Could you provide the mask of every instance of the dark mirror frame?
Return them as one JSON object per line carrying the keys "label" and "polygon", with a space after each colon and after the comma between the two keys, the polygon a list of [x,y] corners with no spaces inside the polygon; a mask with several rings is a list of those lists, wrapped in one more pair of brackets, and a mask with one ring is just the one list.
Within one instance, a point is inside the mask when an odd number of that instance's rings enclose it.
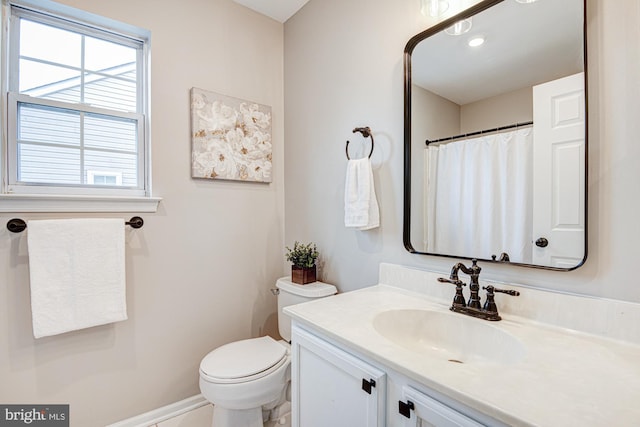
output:
{"label": "dark mirror frame", "polygon": [[[484,0],[414,36],[407,42],[404,52],[404,168],[403,241],[405,249],[410,253],[460,259],[473,259],[469,257],[416,251],[410,241],[411,209],[411,145],[412,141],[411,134],[411,88],[412,84],[411,73],[411,56],[414,49],[419,42],[444,30],[459,21],[473,16],[506,0]],[[588,250],[588,159],[589,155],[588,142],[588,78],[587,55],[587,7],[586,0],[583,0],[583,52],[585,83],[585,167],[584,221],[585,225],[584,246],[584,257],[578,265],[570,268],[566,268],[520,263],[478,258],[479,261],[505,264],[509,265],[557,271],[569,271],[577,269],[586,262]]]}

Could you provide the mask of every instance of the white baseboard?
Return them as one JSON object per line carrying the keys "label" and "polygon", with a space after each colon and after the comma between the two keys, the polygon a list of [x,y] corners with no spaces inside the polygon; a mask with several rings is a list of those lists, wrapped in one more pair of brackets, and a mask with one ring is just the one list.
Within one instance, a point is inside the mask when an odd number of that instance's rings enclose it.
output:
{"label": "white baseboard", "polygon": [[209,402],[200,394],[188,398],[151,411],[107,426],[105,427],[149,427],[166,420],[188,412],[209,404]]}

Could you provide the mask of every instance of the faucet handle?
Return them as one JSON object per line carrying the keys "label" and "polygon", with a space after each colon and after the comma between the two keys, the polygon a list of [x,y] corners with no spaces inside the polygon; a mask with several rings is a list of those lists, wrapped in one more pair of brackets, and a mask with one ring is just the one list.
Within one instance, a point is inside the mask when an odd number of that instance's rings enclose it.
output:
{"label": "faucet handle", "polygon": [[457,286],[466,286],[466,284],[460,280],[458,279],[449,279],[441,277],[440,276],[437,280],[440,282],[445,283],[449,283],[453,284]]}
{"label": "faucet handle", "polygon": [[456,292],[453,301],[452,307],[456,306],[465,307],[466,305],[465,299],[463,295],[462,287],[467,285],[460,280],[456,279],[453,280],[440,277],[437,281],[444,283],[448,283],[456,285]]}
{"label": "faucet handle", "polygon": [[483,306],[483,310],[487,312],[495,315],[493,320],[500,320],[500,316],[498,314],[497,306],[494,299],[495,292],[504,293],[513,296],[519,296],[520,292],[513,290],[505,290],[496,288],[492,285],[487,285],[482,288],[487,291],[486,300]]}
{"label": "faucet handle", "polygon": [[[520,294],[520,292],[515,290],[506,290],[500,289],[493,287],[493,292],[504,293],[513,296],[519,296]],[[486,289],[488,289],[488,287],[483,288]]]}

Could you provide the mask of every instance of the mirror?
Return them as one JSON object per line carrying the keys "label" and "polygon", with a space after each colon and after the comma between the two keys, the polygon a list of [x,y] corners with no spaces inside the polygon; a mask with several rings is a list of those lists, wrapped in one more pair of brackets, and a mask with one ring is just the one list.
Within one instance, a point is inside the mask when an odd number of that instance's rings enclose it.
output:
{"label": "mirror", "polygon": [[[415,36],[407,43],[404,56],[405,74],[405,136],[404,219],[403,239],[406,249],[414,253],[499,262],[555,270],[572,270],[582,265],[586,258],[586,183],[587,145],[585,11],[585,0],[485,0]],[[459,35],[455,31],[471,27]]]}

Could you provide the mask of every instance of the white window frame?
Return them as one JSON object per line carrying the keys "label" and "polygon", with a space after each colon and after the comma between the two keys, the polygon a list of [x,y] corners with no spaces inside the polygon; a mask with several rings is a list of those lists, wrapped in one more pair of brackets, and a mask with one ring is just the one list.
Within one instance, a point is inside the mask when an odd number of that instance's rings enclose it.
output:
{"label": "white window frame", "polygon": [[[47,0],[2,0],[2,6],[2,59],[2,104],[6,113],[2,118],[2,161],[0,165],[2,182],[0,194],[0,212],[128,212],[132,211],[155,212],[161,198],[152,197],[151,189],[149,119],[150,114],[149,87],[150,32],[136,27],[92,14]],[[10,60],[12,52],[17,52],[18,47],[17,32],[13,31],[14,7],[17,15],[40,22],[53,20],[61,28],[78,30],[90,36],[94,28],[97,36],[104,39],[105,35],[113,34],[119,44],[123,37],[142,47],[138,52],[137,80],[139,87],[137,98],[138,112],[121,112],[85,105],[75,107],[77,111],[131,119],[137,122],[138,138],[138,188],[127,187],[30,183],[17,183],[17,107],[20,102],[68,109],[70,105],[59,101],[36,98],[17,93],[17,82],[10,79],[17,76],[17,63]],[[58,19],[63,19],[69,22],[68,26],[60,26]]]}
{"label": "white window frame", "polygon": [[[8,173],[7,182],[8,193],[36,194],[51,193],[62,195],[80,194],[89,195],[106,195],[115,196],[119,195],[146,196],[145,188],[106,188],[96,187],[88,183],[84,185],[68,185],[41,183],[32,183],[24,184],[17,181],[18,172],[17,157],[17,136],[18,104],[22,103],[68,109],[68,104],[53,100],[33,98],[27,95],[9,92],[8,119],[7,169]],[[73,110],[82,113],[94,113],[114,117],[131,119],[137,121],[139,128],[145,118],[142,114],[118,112],[84,105],[81,109]],[[144,179],[144,156],[140,155],[144,145],[144,132],[138,129],[138,178],[139,183]]]}

